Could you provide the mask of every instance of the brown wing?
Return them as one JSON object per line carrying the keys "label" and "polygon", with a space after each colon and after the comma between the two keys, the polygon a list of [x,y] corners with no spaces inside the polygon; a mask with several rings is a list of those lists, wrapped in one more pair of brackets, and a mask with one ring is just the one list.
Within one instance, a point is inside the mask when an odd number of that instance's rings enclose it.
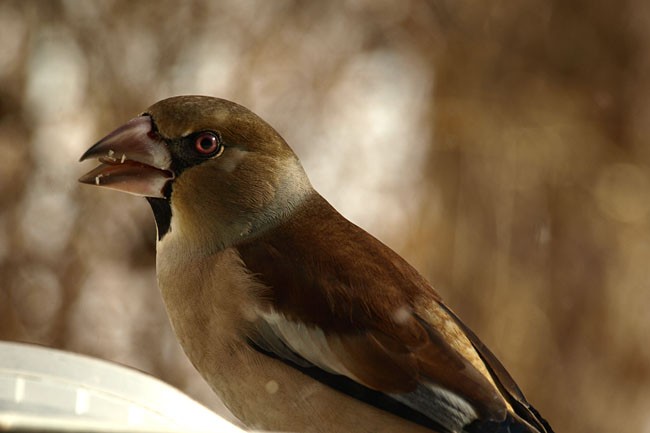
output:
{"label": "brown wing", "polygon": [[[485,372],[481,372],[465,355],[471,352],[478,358],[467,338],[460,332],[443,332],[435,326],[448,318],[430,316],[444,310],[437,308],[426,309],[426,315],[419,312],[423,304],[439,305],[440,297],[417,272],[394,252],[374,238],[342,217],[320,196],[314,195],[309,203],[298,210],[285,222],[257,238],[237,247],[246,266],[268,287],[268,307],[262,316],[263,324],[255,342],[266,348],[285,344],[287,351],[328,372],[343,375],[370,389],[391,395],[420,412],[449,410],[451,417],[469,419],[463,404],[468,404],[476,417],[500,421],[506,417],[506,405],[500,393]],[[427,399],[441,403],[432,409]],[[452,408],[440,408],[450,399]],[[424,414],[436,417],[440,414]]]}

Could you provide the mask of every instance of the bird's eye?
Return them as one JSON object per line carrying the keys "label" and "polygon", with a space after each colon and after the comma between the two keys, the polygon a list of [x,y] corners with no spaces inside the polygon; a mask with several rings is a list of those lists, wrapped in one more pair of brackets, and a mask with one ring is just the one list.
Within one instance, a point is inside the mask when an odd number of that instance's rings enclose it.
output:
{"label": "bird's eye", "polygon": [[211,155],[220,152],[222,148],[221,144],[217,136],[214,133],[206,132],[197,136],[195,140],[195,148],[200,154],[207,155]]}

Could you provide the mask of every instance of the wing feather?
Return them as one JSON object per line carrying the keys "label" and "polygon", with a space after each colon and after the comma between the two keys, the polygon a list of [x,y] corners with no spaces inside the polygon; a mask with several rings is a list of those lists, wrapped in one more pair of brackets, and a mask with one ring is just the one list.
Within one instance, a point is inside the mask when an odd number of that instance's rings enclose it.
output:
{"label": "wing feather", "polygon": [[269,313],[260,312],[257,325],[261,329],[272,330],[273,334],[257,333],[251,339],[254,344],[265,349],[281,347],[282,351],[272,350],[274,355],[304,367],[317,368],[334,375],[346,377],[370,390],[378,391],[432,420],[436,426],[441,425],[450,431],[457,431],[477,418],[477,413],[471,404],[447,389],[427,380],[425,371],[420,368],[418,356],[402,347],[397,351],[390,349],[398,346],[394,340],[389,347],[381,343],[389,338],[385,334],[378,338],[371,332],[351,335],[326,335],[322,330],[309,327],[287,319],[275,312]]}
{"label": "wing feather", "polygon": [[[420,423],[423,416],[450,431],[459,431],[474,420],[498,425],[511,418],[508,414],[510,406],[501,394],[512,393],[518,402],[520,393],[496,367],[485,367],[492,359],[443,304],[439,296],[411,266],[386,246],[342,217],[319,196],[315,195],[312,200],[271,230],[237,247],[243,262],[268,290],[263,296],[267,302],[260,308],[258,329],[251,338],[253,344],[299,367],[304,372],[318,378],[328,377],[337,389],[352,390],[357,398],[371,397],[367,400],[392,410],[402,404],[410,409],[397,408],[394,412]],[[342,385],[336,377],[343,377],[359,386]],[[506,385],[496,384],[503,379]]]}

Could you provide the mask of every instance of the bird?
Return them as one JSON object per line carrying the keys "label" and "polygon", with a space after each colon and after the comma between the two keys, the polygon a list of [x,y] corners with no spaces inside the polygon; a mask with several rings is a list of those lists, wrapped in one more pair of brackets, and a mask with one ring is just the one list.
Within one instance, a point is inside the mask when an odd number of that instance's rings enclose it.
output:
{"label": "bird", "polygon": [[422,275],[393,250],[344,217],[313,188],[295,152],[272,126],[242,105],[211,96],[186,95],[161,100],[90,147],[79,160],[96,159],[100,164],[78,181],[145,197],[152,209],[157,228],[156,278],[172,328],[188,359],[234,415],[248,427],[263,430],[315,433],[431,433],[553,433],[549,424],[528,401],[500,361],[458,317]]}

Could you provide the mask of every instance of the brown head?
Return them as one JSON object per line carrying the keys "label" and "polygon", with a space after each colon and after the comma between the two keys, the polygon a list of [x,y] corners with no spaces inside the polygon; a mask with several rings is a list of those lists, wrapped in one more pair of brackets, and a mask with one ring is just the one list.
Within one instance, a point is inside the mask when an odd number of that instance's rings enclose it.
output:
{"label": "brown head", "polygon": [[275,224],[302,202],[313,190],[295,154],[283,139],[270,125],[246,108],[226,100],[202,96],[179,96],[160,101],[147,109],[144,113],[113,132],[89,149],[80,159],[98,158],[102,164],[81,178],[81,182],[123,191],[147,197],[153,208],[161,240],[170,230],[180,231],[188,242],[194,242],[212,250],[222,249]]}

